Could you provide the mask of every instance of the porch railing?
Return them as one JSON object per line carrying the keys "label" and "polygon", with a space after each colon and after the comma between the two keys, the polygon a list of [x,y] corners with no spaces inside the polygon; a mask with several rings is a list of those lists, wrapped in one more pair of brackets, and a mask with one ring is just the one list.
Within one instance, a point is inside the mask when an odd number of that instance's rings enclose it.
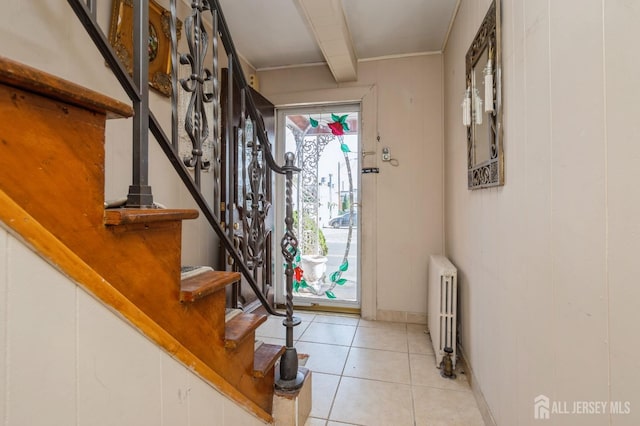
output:
{"label": "porch railing", "polygon": [[[285,390],[297,389],[302,385],[302,376],[298,371],[297,353],[293,344],[293,327],[301,322],[293,316],[292,290],[293,284],[293,260],[298,249],[298,242],[292,230],[293,214],[291,191],[293,174],[299,171],[294,165],[294,154],[286,153],[284,166],[278,165],[274,159],[267,134],[239,62],[237,52],[218,0],[191,0],[191,15],[185,19],[185,32],[190,52],[179,56],[179,64],[191,66],[188,78],[178,79],[177,19],[176,0],[170,0],[170,18],[172,70],[172,120],[171,139],[164,131],[149,107],[148,54],[149,0],[133,0],[133,79],[119,60],[96,20],[96,0],[67,0],[89,35],[131,100],[134,108],[133,133],[133,176],[127,199],[127,207],[148,207],[153,205],[153,196],[148,180],[149,151],[148,134],[150,130],[222,244],[266,311],[273,315],[284,316],[283,324],[286,328],[286,349],[280,364],[280,374],[275,386]],[[233,93],[234,85],[240,89],[241,103],[241,119],[240,128],[245,129],[246,120],[250,120],[255,130],[253,137],[252,156],[259,150],[268,170],[286,176],[286,231],[281,241],[281,249],[285,259],[286,293],[286,315],[275,312],[259,288],[253,271],[260,247],[264,243],[257,234],[264,230],[268,201],[259,198],[258,191],[243,195],[243,201],[251,197],[251,209],[243,208],[243,231],[254,239],[250,257],[248,247],[238,248],[234,243],[233,226],[223,226],[219,216],[221,212],[218,187],[214,184],[214,207],[209,204],[200,189],[203,154],[202,144],[210,137],[205,104],[213,103],[213,144],[219,144],[220,131],[224,131],[227,144],[235,137],[233,117]],[[178,153],[177,83],[191,96],[185,120],[185,130],[192,144],[191,157],[182,160]],[[222,44],[228,59],[228,121],[221,124],[219,52],[218,39]],[[206,68],[205,59],[210,41],[212,48],[212,68]],[[212,34],[210,38],[203,22],[207,13],[211,20]],[[233,209],[225,208],[227,225],[234,223]],[[257,179],[254,172],[250,180],[251,189],[255,190]],[[247,145],[247,132],[241,131],[242,147]],[[233,182],[227,182],[227,193],[232,194]],[[213,158],[215,168],[219,159]]]}

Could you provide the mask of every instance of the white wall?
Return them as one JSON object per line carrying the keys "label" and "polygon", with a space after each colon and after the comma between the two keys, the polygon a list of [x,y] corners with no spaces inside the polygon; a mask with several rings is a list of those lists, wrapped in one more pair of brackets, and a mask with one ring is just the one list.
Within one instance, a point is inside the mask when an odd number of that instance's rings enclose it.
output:
{"label": "white wall", "polygon": [[[442,84],[442,56],[437,54],[359,63],[357,82],[337,85],[326,66],[302,67],[259,72],[261,92],[278,106],[303,103],[362,100],[362,151],[376,152],[363,158],[363,167],[380,167],[380,173],[361,176],[361,205],[363,316],[387,320],[426,322],[426,288],[428,255],[442,253],[443,243]],[[397,168],[381,161],[381,148],[389,146],[392,156],[400,162]]]}
{"label": "white wall", "polygon": [[2,424],[17,426],[58,425],[152,425],[260,425],[265,424],[239,407],[164,352],[146,338],[0,227],[0,348],[0,416]]}
{"label": "white wall", "polygon": [[590,400],[631,402],[631,415],[553,415],[545,424],[570,425],[634,425],[640,423],[640,373],[637,299],[640,295],[634,257],[640,250],[640,194],[637,190],[640,129],[640,87],[638,83],[640,22],[640,3],[620,0],[569,2],[502,0],[505,187],[468,192],[466,185],[466,145],[460,105],[464,91],[464,57],[490,1],[462,0],[444,56],[445,102],[445,191],[446,253],[459,269],[462,344],[479,386],[498,425],[534,424],[533,399],[541,393],[560,401]]}

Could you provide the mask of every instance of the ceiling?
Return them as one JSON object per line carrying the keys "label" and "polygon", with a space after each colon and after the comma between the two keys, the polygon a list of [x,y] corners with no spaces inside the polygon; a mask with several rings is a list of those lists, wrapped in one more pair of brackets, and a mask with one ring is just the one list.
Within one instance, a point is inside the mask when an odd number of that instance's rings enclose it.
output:
{"label": "ceiling", "polygon": [[257,70],[272,68],[310,64],[327,63],[337,81],[348,81],[357,79],[357,61],[383,57],[442,51],[459,0],[396,0],[392,1],[374,0],[219,0],[238,52]]}

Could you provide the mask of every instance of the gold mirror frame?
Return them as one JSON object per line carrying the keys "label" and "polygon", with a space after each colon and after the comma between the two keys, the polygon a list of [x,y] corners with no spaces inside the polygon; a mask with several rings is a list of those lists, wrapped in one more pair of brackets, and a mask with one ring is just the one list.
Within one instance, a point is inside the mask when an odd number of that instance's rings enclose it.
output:
{"label": "gold mirror frame", "polygon": [[[477,189],[504,185],[504,166],[502,140],[502,107],[501,84],[501,55],[500,0],[494,0],[491,5],[466,55],[466,95],[471,107],[470,123],[467,128],[468,189]],[[486,105],[487,101],[492,102],[490,111],[486,111],[481,105]],[[486,99],[490,95],[486,92],[492,92],[492,99]],[[487,76],[492,83],[487,84]]]}
{"label": "gold mirror frame", "polygon": [[[171,42],[170,25],[171,13],[152,0],[149,3],[149,85],[167,97],[171,96]],[[110,42],[116,54],[131,76],[133,72],[133,0],[113,0],[110,30]],[[176,24],[178,41],[179,40],[182,26],[182,22],[178,20]]]}

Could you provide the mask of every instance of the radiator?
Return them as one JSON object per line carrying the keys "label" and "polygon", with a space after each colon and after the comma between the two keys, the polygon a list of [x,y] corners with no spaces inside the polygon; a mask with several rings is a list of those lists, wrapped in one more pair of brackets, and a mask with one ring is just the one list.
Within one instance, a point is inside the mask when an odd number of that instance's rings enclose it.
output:
{"label": "radiator", "polygon": [[457,320],[457,269],[445,256],[431,255],[429,262],[427,302],[427,308],[428,326],[434,350],[436,366],[439,367],[445,354],[444,348],[449,347],[453,348],[452,361],[455,369],[457,354],[456,340]]}

